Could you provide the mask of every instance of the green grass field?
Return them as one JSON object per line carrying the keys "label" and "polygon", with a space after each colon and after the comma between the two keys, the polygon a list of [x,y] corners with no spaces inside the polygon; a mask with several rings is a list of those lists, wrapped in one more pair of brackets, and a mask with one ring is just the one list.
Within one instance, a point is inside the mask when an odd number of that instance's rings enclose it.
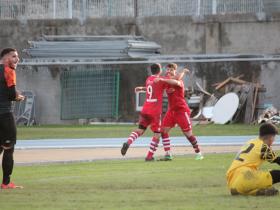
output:
{"label": "green grass field", "polygon": [[[44,126],[22,127],[18,127],[18,139],[35,139],[58,138],[104,138],[108,138],[127,137],[133,129],[138,127],[135,125],[99,125],[77,126],[62,126],[55,125],[51,126]],[[194,126],[193,130],[196,136],[212,136],[219,135],[217,136],[226,135],[256,135],[258,130],[258,126],[238,124],[220,125],[209,124],[207,125],[200,125]],[[182,134],[178,127],[171,130],[171,136],[181,136]],[[148,129],[144,136],[151,136],[152,134],[150,130]]]}
{"label": "green grass field", "polygon": [[[194,161],[192,156],[184,156],[176,157],[172,162],[145,162],[141,159],[127,160],[98,161],[85,163],[51,164],[47,165],[22,166],[17,165],[14,170],[13,179],[16,183],[24,185],[25,189],[7,190],[0,190],[0,205],[3,210],[23,209],[28,210],[38,209],[43,210],[94,210],[98,209],[111,210],[212,210],[258,209],[262,210],[279,209],[280,201],[280,196],[268,197],[230,196],[226,186],[225,174],[235,154],[208,154],[203,161]],[[137,126],[111,125],[69,126],[60,126],[55,125],[51,126],[18,127],[18,139],[74,138],[117,137],[126,137]],[[257,135],[258,126],[252,126],[235,124],[231,125],[211,125],[194,126],[194,133],[199,136],[209,135]],[[175,128],[170,135],[177,136],[183,135],[179,129]],[[263,168],[280,168],[276,165],[266,164]],[[149,130],[144,136],[151,136],[152,134]],[[275,186],[280,189],[280,185]]]}
{"label": "green grass field", "polygon": [[[213,154],[208,156],[202,161],[194,161],[192,156],[176,157],[172,162],[145,162],[142,160],[129,160],[99,161],[88,163],[73,164],[28,166],[16,166],[13,178],[16,183],[24,185],[25,189],[21,189],[0,191],[0,197],[1,209],[6,210],[24,209],[29,210],[37,209],[44,210],[94,210],[98,209],[111,210],[222,210],[246,209],[244,210],[257,209],[264,210],[279,209],[280,201],[280,196],[268,197],[230,196],[226,186],[225,175],[226,171],[235,154]],[[266,164],[264,168],[280,168],[276,165]],[[279,184],[275,187],[280,188]]]}

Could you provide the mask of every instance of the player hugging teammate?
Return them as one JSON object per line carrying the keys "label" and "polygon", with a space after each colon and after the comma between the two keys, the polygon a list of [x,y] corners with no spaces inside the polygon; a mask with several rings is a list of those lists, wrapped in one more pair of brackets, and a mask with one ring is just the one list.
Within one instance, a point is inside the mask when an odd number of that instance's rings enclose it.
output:
{"label": "player hugging teammate", "polygon": [[[196,160],[202,160],[203,158],[198,145],[196,138],[192,133],[192,128],[190,118],[190,110],[184,98],[184,84],[182,80],[184,74],[189,72],[189,70],[185,69],[179,75],[177,72],[177,64],[171,63],[167,65],[166,77],[161,76],[162,71],[160,63],[151,65],[151,71],[152,75],[147,78],[145,87],[140,87],[136,88],[136,91],[142,90],[146,90],[146,99],[139,117],[139,127],[131,133],[127,141],[122,145],[121,154],[125,155],[130,145],[139,137],[144,133],[149,125],[154,134],[150,144],[150,149],[146,157],[145,161],[153,161],[154,157],[153,156],[158,146],[161,137],[162,137],[164,149],[166,153],[163,160],[171,160],[172,158],[170,151],[170,144],[169,131],[177,124],[179,125],[183,133],[192,145],[196,153]],[[165,89],[168,96],[168,110],[163,121],[163,126],[161,123],[162,103],[163,93]]]}

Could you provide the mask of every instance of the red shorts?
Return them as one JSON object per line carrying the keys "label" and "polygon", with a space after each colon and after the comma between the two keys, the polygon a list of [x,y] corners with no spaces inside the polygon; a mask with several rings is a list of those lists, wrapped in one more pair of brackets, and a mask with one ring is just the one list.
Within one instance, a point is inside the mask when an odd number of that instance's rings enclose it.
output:
{"label": "red shorts", "polygon": [[153,115],[140,113],[139,118],[139,125],[140,125],[146,128],[149,126],[150,126],[150,129],[154,132],[160,132],[161,130],[161,115]]}
{"label": "red shorts", "polygon": [[163,120],[163,127],[168,127],[172,128],[173,127],[177,124],[178,124],[183,132],[187,132],[191,130],[192,130],[192,126],[189,114],[187,112],[183,111],[172,111],[168,110],[165,115],[165,116]]}

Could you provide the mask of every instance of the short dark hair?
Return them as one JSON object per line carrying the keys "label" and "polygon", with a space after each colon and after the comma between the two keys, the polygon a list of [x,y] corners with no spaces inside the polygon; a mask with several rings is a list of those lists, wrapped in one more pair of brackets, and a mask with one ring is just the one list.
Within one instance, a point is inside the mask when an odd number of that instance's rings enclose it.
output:
{"label": "short dark hair", "polygon": [[259,129],[259,136],[262,137],[268,135],[277,135],[278,133],[278,128],[274,125],[271,123],[265,123],[261,125]]}
{"label": "short dark hair", "polygon": [[154,64],[153,64],[150,66],[151,72],[153,75],[158,74],[160,72],[161,68],[160,64],[156,63]]}
{"label": "short dark hair", "polygon": [[8,53],[13,52],[18,51],[16,49],[12,48],[6,48],[2,50],[0,56],[1,60],[6,54],[10,54]]}

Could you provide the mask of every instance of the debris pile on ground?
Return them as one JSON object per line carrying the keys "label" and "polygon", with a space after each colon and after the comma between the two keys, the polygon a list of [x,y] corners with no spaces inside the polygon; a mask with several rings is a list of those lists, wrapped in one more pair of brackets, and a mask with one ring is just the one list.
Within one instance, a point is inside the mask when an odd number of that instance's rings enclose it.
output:
{"label": "debris pile on ground", "polygon": [[[255,123],[264,110],[264,96],[266,89],[262,84],[250,82],[240,79],[245,75],[241,75],[236,77],[230,77],[223,81],[218,83],[213,84],[214,89],[214,93],[210,93],[201,87],[200,83],[196,83],[197,90],[202,95],[205,100],[201,100],[197,114],[193,118],[200,121],[207,120],[208,122],[212,122],[220,124],[224,124],[230,122]],[[276,116],[274,119],[276,120]]]}
{"label": "debris pile on ground", "polygon": [[259,116],[258,121],[259,124],[263,123],[268,122],[278,125],[280,124],[280,112],[274,107],[272,106],[264,110],[262,114]]}

